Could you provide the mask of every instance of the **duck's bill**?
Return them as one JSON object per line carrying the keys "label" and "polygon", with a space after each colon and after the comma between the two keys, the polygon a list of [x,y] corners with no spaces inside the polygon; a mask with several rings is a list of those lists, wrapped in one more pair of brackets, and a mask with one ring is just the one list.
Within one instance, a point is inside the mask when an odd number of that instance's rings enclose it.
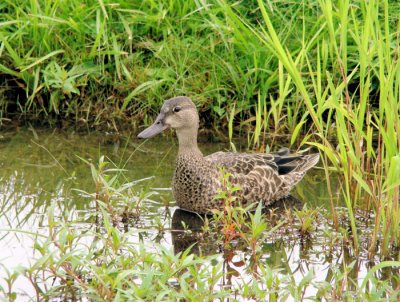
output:
{"label": "duck's bill", "polygon": [[155,122],[150,126],[138,134],[138,138],[145,139],[150,138],[160,133],[168,128],[168,126],[163,124],[161,120],[158,117]]}

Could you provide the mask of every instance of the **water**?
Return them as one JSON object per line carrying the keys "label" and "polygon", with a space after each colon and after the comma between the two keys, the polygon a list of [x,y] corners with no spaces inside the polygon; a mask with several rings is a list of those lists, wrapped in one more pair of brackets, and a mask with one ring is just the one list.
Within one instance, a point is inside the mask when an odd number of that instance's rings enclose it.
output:
{"label": "water", "polygon": [[[134,189],[137,194],[149,188],[157,193],[144,199],[143,205],[147,210],[141,212],[140,216],[121,224],[121,227],[142,229],[141,235],[131,238],[138,241],[140,236],[148,238],[149,249],[154,242],[173,248],[176,253],[194,244],[193,253],[212,254],[221,253],[221,244],[212,235],[201,232],[203,221],[195,215],[178,209],[173,200],[170,187],[177,147],[175,138],[160,137],[143,142],[128,136],[119,137],[115,135],[102,133],[82,134],[71,132],[20,129],[12,132],[3,132],[0,136],[0,252],[0,274],[4,273],[6,268],[10,271],[29,265],[34,257],[32,233],[47,235],[48,222],[47,213],[50,207],[54,207],[57,216],[79,221],[76,228],[90,228],[92,223],[88,215],[95,212],[93,201],[83,197],[82,191],[95,192],[95,186],[88,162],[96,164],[102,155],[117,167],[125,169],[126,182],[154,176],[137,184]],[[308,238],[300,237],[296,223],[286,225],[270,236],[262,246],[263,255],[262,260],[285,273],[291,273],[296,280],[300,280],[312,269],[316,274],[317,281],[329,281],[334,272],[333,267],[345,267],[353,264],[357,269],[352,271],[352,278],[361,282],[370,267],[380,259],[367,260],[366,253],[368,246],[367,235],[370,231],[368,219],[359,219],[360,239],[364,248],[356,258],[349,246],[336,239],[342,236],[333,230],[329,218],[329,197],[323,171],[319,169],[312,169],[304,179],[296,188],[292,194],[299,200],[289,200],[285,206],[301,208],[305,201],[310,209],[317,208],[321,213],[313,223],[314,229]],[[238,242],[233,252],[234,261],[229,264],[229,269],[243,278],[243,268],[232,264],[247,260],[248,250]],[[25,293],[26,297],[33,296],[33,288],[26,280],[18,279],[15,285],[20,293]],[[201,148],[205,154],[227,148],[225,144],[212,144],[202,143]],[[392,270],[380,271],[378,277],[392,278],[399,272]],[[348,227],[345,210],[341,210],[341,223],[344,228]],[[282,206],[272,211],[277,215],[284,215],[286,207]],[[340,195],[340,188],[333,183],[334,198]],[[314,295],[316,290],[311,287],[307,290],[307,295]],[[183,232],[182,221],[192,232]],[[342,205],[336,201],[339,211]],[[4,286],[4,282],[0,279],[0,286]],[[271,220],[278,216],[271,215]]]}

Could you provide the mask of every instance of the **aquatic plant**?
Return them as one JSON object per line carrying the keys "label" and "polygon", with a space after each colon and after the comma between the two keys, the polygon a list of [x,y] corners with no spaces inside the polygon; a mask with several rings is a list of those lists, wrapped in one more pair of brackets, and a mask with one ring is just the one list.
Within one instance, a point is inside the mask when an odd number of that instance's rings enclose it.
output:
{"label": "aquatic plant", "polygon": [[[110,162],[106,161],[105,157],[101,156],[98,163],[96,165],[86,160],[81,158],[90,168],[92,177],[95,187],[95,193],[89,193],[78,189],[74,190],[86,198],[89,198],[94,201],[96,210],[94,214],[96,215],[96,220],[100,210],[100,204],[113,217],[117,217],[122,215],[127,219],[132,216],[136,217],[140,217],[140,212],[143,208],[142,201],[149,198],[155,192],[147,192],[143,190],[139,191],[133,190],[133,187],[140,183],[153,177],[151,177],[129,182],[121,182],[121,178],[125,181],[126,179],[123,173],[126,170],[115,167],[116,168],[107,168],[110,166]],[[123,207],[123,213],[114,212]]]}
{"label": "aquatic plant", "polygon": [[299,221],[300,223],[300,229],[299,227],[300,236],[304,237],[309,236],[312,232],[314,228],[314,222],[317,217],[318,211],[318,209],[309,209],[305,203],[303,207],[301,210],[295,210],[294,214]]}

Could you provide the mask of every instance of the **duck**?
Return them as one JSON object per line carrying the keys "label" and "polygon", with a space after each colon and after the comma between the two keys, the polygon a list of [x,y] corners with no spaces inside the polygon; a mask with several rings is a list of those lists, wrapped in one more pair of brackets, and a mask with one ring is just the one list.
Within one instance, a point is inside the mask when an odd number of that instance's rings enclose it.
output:
{"label": "duck", "polygon": [[225,203],[220,193],[227,189],[227,183],[236,188],[231,193],[231,202],[244,208],[251,208],[261,202],[263,206],[267,206],[288,196],[295,185],[299,183],[308,170],[317,164],[319,160],[319,153],[309,154],[302,154],[290,153],[289,149],[284,148],[276,152],[266,153],[241,153],[220,151],[206,156],[200,151],[197,143],[199,124],[199,115],[195,104],[188,96],[179,96],[165,100],[158,115],[153,124],[138,134],[139,139],[148,139],[170,128],[175,130],[178,140],[178,151],[175,170],[173,175],[172,190],[177,206],[184,210],[201,214],[211,214],[224,209]]}

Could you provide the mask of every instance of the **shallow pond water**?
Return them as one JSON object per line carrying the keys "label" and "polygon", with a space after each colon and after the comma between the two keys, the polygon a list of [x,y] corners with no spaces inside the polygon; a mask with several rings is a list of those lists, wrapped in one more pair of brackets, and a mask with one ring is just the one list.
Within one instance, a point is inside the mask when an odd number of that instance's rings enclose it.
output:
{"label": "shallow pond water", "polygon": [[[177,146],[174,137],[160,137],[145,141],[140,141],[133,137],[102,133],[80,134],[72,132],[21,129],[12,132],[0,133],[0,263],[0,277],[5,268],[10,271],[21,266],[28,266],[34,257],[32,233],[47,234],[48,222],[47,212],[51,207],[57,215],[77,222],[77,228],[92,228],[92,220],[87,218],[96,211],[93,201],[83,196],[83,191],[94,192],[95,188],[91,170],[87,162],[97,163],[100,157],[104,155],[106,160],[125,170],[123,174],[127,182],[145,179],[134,186],[137,194],[149,190],[155,194],[143,198],[142,206],[147,210],[140,212],[140,217],[129,217],[120,227],[142,230],[132,240],[145,240],[150,250],[154,242],[174,249],[176,253],[194,244],[192,252],[204,254],[221,254],[222,259],[226,256],[221,251],[221,245],[211,233],[202,232],[203,220],[197,216],[178,209],[175,205],[170,188]],[[266,209],[272,218],[284,215],[287,208],[302,208],[305,202],[309,209],[317,209],[311,235],[306,237],[299,236],[298,221],[280,228],[263,243],[261,260],[285,273],[289,273],[299,281],[311,271],[315,273],[316,281],[330,281],[335,268],[353,266],[350,277],[361,282],[370,267],[379,262],[378,258],[367,261],[366,252],[369,243],[362,238],[371,231],[368,227],[369,219],[360,216],[359,222],[360,238],[364,248],[357,258],[348,244],[343,244],[342,236],[332,228],[329,218],[330,201],[324,172],[318,168],[310,171],[293,192],[294,198],[274,209]],[[237,272],[229,275],[242,281],[252,276],[243,276],[241,267],[233,264],[248,259],[249,250],[238,241],[230,258],[237,259],[228,264],[228,270]],[[339,201],[340,189],[333,181],[332,186],[336,208],[343,214],[341,218],[342,227],[348,227],[345,211]],[[21,279],[14,284],[27,299],[33,295],[33,288],[28,282]],[[205,154],[228,148],[223,144],[202,143],[201,148]],[[376,277],[390,280],[399,274],[397,270],[378,270]],[[314,295],[316,290],[309,286],[306,295]],[[0,286],[4,286],[4,280],[0,278]]]}

